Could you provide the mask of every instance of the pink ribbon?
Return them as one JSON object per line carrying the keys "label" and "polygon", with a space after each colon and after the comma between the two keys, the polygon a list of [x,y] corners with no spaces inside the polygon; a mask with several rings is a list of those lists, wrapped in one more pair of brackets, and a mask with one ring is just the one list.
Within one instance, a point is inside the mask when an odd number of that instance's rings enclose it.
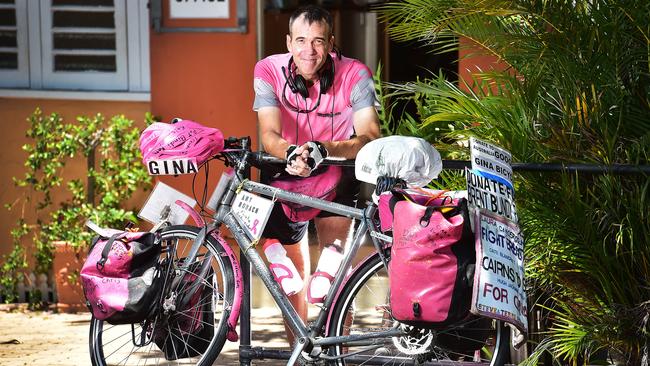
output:
{"label": "pink ribbon", "polygon": [[251,229],[251,231],[255,234],[257,234],[257,226],[259,222],[258,218],[257,220],[256,218],[253,223],[253,225]]}

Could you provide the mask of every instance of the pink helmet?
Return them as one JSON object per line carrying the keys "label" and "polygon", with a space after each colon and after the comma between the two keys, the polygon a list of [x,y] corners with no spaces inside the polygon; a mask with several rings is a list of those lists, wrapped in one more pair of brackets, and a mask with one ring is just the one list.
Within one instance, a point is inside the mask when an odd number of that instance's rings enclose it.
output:
{"label": "pink helmet", "polygon": [[166,123],[156,122],[146,128],[142,133],[139,140],[140,149],[143,157],[143,162],[146,164],[151,160],[177,159],[188,158],[195,158],[198,165],[200,165],[219,152],[223,150],[224,144],[224,138],[222,132],[215,128],[210,128],[189,120],[182,120],[175,122],[180,119],[174,119],[171,124]]}

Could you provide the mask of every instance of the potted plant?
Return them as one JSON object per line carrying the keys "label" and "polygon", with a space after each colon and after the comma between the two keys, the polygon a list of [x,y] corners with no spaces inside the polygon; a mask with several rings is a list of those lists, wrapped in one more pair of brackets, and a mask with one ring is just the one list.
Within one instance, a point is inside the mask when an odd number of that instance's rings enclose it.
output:
{"label": "potted plant", "polygon": [[[57,114],[44,115],[39,108],[28,119],[30,126],[26,134],[33,142],[22,147],[28,154],[25,164],[26,170],[24,177],[14,179],[16,185],[23,188],[23,195],[7,208],[14,210],[20,209],[21,214],[13,231],[14,249],[6,258],[1,269],[0,284],[6,300],[15,299],[15,289],[30,261],[26,260],[23,238],[30,234],[34,249],[35,273],[52,273],[56,276],[59,310],[77,310],[83,306],[83,295],[78,284],[78,275],[93,234],[86,229],[85,222],[91,220],[100,226],[121,228],[129,221],[137,221],[134,211],[124,209],[125,204],[137,190],[150,188],[151,179],[142,164],[138,147],[139,129],[129,120],[122,116],[116,116],[108,120],[101,115],[77,117],[76,123],[67,123]],[[31,218],[24,214],[30,205],[36,208],[37,218]],[[83,168],[64,172],[64,168],[76,165]],[[41,296],[32,296],[30,302],[36,301]],[[53,263],[67,267],[53,268]]]}

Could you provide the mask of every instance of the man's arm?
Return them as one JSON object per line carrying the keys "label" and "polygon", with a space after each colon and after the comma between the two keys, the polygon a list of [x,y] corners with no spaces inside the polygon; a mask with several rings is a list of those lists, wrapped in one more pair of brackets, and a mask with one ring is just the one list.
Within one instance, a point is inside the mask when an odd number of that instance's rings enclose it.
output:
{"label": "man's arm", "polygon": [[281,135],[281,130],[280,109],[272,106],[260,108],[257,113],[259,130],[262,146],[266,152],[274,156],[282,159],[286,158],[286,152],[290,144]]}
{"label": "man's arm", "polygon": [[354,159],[361,148],[367,143],[381,136],[380,135],[379,119],[374,105],[357,110],[353,115],[353,122],[356,136],[348,140],[336,141],[321,141],[328,151],[328,157],[342,158],[347,159]]}

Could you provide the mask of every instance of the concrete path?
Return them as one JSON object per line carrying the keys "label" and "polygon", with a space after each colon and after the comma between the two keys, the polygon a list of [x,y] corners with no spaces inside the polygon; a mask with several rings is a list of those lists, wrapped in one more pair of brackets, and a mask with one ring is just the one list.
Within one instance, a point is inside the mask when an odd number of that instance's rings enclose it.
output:
{"label": "concrete path", "polygon": [[[88,351],[89,313],[67,314],[61,314],[50,312],[34,312],[6,307],[0,310],[0,366],[82,366],[91,364]],[[287,347],[285,332],[279,311],[275,308],[267,307],[253,309],[253,342],[254,346],[275,347]],[[227,342],[215,365],[238,365],[238,343]],[[287,363],[280,360],[255,360],[253,365],[283,365]]]}

